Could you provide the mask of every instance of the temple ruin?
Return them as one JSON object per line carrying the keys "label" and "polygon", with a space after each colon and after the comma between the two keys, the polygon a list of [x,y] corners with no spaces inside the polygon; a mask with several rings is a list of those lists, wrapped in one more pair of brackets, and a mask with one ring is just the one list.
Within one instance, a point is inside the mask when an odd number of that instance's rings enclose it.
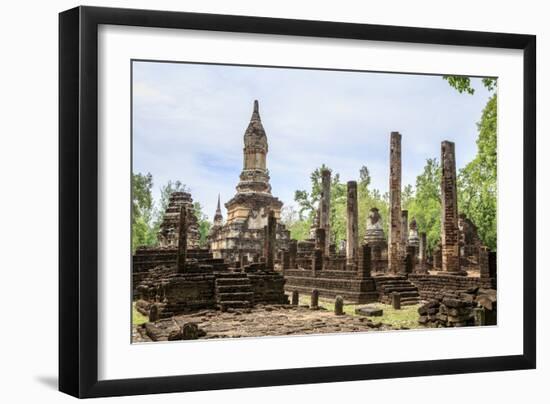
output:
{"label": "temple ruin", "polygon": [[[496,323],[496,254],[483,245],[473,222],[458,211],[455,150],[454,143],[445,140],[441,144],[441,235],[439,244],[434,251],[429,251],[427,234],[402,206],[402,164],[401,133],[391,132],[389,138],[389,209],[387,223],[383,223],[382,216],[376,207],[371,207],[366,223],[359,223],[357,182],[348,180],[346,196],[346,239],[338,247],[334,244],[330,225],[331,173],[327,168],[321,171],[321,195],[308,239],[299,241],[290,238],[290,233],[280,221],[282,202],[272,195],[267,163],[268,141],[260,116],[258,102],[255,100],[251,119],[244,133],[243,164],[235,196],[224,204],[228,214],[224,223],[219,195],[212,226],[208,238],[208,248],[199,248],[198,228],[191,194],[177,191],[171,195],[160,229],[156,247],[139,247],[133,257],[133,288],[138,310],[154,319],[164,319],[201,309],[222,311],[248,309],[259,305],[288,305],[292,296],[292,306],[299,306],[299,294],[311,296],[312,310],[318,310],[318,299],[334,299],[337,316],[343,316],[343,304],[381,302],[399,309],[403,306],[425,303],[418,309],[423,326],[457,326]],[[359,240],[359,226],[365,226],[365,236]]]}
{"label": "temple ruin", "polygon": [[[224,205],[227,210],[227,217],[224,224],[219,202],[214,223],[209,236],[210,247],[214,257],[233,262],[243,260],[247,262],[258,262],[263,255],[264,228],[267,224],[269,212],[273,212],[275,219],[279,220],[283,203],[271,194],[271,188],[267,166],[268,140],[260,117],[258,101],[254,101],[253,113],[244,135],[243,162],[243,168],[236,188],[237,194]],[[278,222],[276,226],[277,249],[287,249],[290,238],[290,232],[286,230],[284,225]]]}

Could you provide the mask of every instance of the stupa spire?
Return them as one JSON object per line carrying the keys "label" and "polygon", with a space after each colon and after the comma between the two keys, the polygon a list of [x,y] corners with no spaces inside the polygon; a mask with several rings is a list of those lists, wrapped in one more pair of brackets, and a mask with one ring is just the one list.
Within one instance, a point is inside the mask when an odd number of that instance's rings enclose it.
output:
{"label": "stupa spire", "polygon": [[252,118],[251,116],[251,121],[258,120],[256,121],[261,121],[260,115],[259,112],[259,104],[258,100],[254,100]]}
{"label": "stupa spire", "polygon": [[219,225],[223,224],[223,218],[221,210],[220,195],[221,194],[218,194],[218,198],[216,211],[214,217],[214,225]]}
{"label": "stupa spire", "polygon": [[236,188],[239,193],[265,193],[270,194],[271,190],[269,183],[269,177],[266,165],[266,157],[268,150],[267,136],[260,118],[258,100],[254,100],[252,115],[244,135],[243,162],[243,169],[240,176],[240,181]]}

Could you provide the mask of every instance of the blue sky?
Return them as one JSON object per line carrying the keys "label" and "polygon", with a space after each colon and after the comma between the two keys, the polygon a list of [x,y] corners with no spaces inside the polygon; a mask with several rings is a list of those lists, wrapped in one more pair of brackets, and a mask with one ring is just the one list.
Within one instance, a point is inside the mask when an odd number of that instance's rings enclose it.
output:
{"label": "blue sky", "polygon": [[133,172],[152,173],[154,181],[154,197],[158,198],[160,186],[171,180],[179,180],[190,187],[194,200],[200,202],[209,218],[213,218],[218,192],[223,203],[233,197],[242,165],[243,136],[251,115],[254,98],[259,100],[261,118],[268,137],[269,151],[267,158],[273,193],[287,205],[294,204],[293,197],[295,189],[310,189],[309,174],[323,163],[341,175],[342,182],[357,179],[361,165],[369,167],[373,186],[384,192],[388,190],[389,160],[389,133],[398,130],[402,135],[403,184],[414,184],[416,176],[421,172],[427,158],[440,156],[440,144],[443,139],[456,142],[457,168],[462,167],[476,155],[477,123],[489,95],[478,79],[474,79],[475,95],[460,94],[439,76],[357,72],[350,72],[173,63],[133,62]]}

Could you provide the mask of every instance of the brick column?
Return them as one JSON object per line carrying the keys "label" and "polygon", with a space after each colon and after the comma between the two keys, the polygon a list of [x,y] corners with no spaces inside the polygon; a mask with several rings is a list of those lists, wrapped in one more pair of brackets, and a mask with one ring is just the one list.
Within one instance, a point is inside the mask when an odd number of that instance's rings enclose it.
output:
{"label": "brick column", "polygon": [[480,278],[485,279],[486,279],[490,278],[489,259],[489,251],[487,247],[483,246],[479,248],[479,254],[478,259],[480,271]]}
{"label": "brick column", "polygon": [[372,263],[371,256],[371,247],[367,244],[365,244],[360,247],[358,255],[358,277],[363,279],[371,277],[371,268]]}
{"label": "brick column", "polygon": [[284,274],[284,270],[290,269],[290,254],[288,251],[284,250],[282,252],[282,264],[283,272]]}
{"label": "brick column", "polygon": [[323,253],[324,255],[326,243],[326,232],[324,228],[319,228],[315,230],[315,247],[316,249],[320,249]]}
{"label": "brick column", "polygon": [[421,232],[420,235],[419,248],[418,263],[417,267],[416,272],[421,273],[426,273],[427,271],[426,265],[427,239],[427,235],[425,232]]}
{"label": "brick column", "polygon": [[457,196],[456,173],[455,148],[453,142],[443,141],[441,145],[441,162],[442,166],[441,183],[441,206],[442,204],[441,229],[442,259],[442,270],[447,272],[456,273],[460,273],[459,257],[459,240],[458,217]]}
{"label": "brick column", "polygon": [[265,254],[266,270],[274,270],[274,262],[276,239],[276,219],[272,210],[269,211],[268,218],[268,223],[266,227],[265,234]]}
{"label": "brick column", "polygon": [[358,238],[358,211],[357,188],[357,181],[349,181],[347,184],[347,222],[346,245],[346,249],[347,265],[356,265],[359,245]]}
{"label": "brick column", "polygon": [[293,269],[297,267],[296,263],[297,249],[297,240],[291,238],[289,246],[289,252],[290,260],[289,267]]}
{"label": "brick column", "polygon": [[405,251],[408,241],[408,210],[402,210],[401,213],[401,239],[402,247]]}
{"label": "brick column", "polygon": [[389,191],[389,201],[390,205],[389,220],[389,225],[388,260],[388,272],[395,273],[402,272],[403,264],[401,241],[401,157],[401,134],[398,132],[392,132],[390,136],[390,168]]}
{"label": "brick column", "polygon": [[188,225],[187,216],[187,210],[184,204],[180,207],[179,224],[178,245],[177,264],[177,273],[184,273],[185,271],[187,251],[187,229]]}
{"label": "brick column", "polygon": [[323,268],[323,252],[320,248],[315,248],[313,253],[312,262],[312,276],[316,277],[315,276],[317,272],[322,270]]}
{"label": "brick column", "polygon": [[329,256],[330,232],[330,204],[331,182],[331,173],[329,169],[324,169],[321,173],[322,178],[321,189],[321,194],[319,214],[320,226],[318,227],[325,229],[325,245],[323,253],[325,256]]}

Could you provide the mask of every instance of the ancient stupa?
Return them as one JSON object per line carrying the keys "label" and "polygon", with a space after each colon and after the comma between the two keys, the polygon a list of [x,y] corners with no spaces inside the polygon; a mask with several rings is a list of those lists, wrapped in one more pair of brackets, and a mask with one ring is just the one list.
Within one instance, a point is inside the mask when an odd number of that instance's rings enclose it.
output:
{"label": "ancient stupa", "polygon": [[[271,194],[271,188],[267,166],[268,140],[260,117],[258,101],[256,99],[250,121],[244,135],[243,166],[236,189],[238,193],[224,205],[227,210],[227,221],[222,225],[221,210],[216,210],[215,222],[209,237],[210,247],[215,257],[233,261],[241,260],[250,261],[258,261],[263,254],[264,233],[269,211],[273,211],[275,217],[278,221],[283,203]],[[282,224],[278,223],[277,228],[277,235],[278,249],[286,247],[290,237],[289,233]]]}

